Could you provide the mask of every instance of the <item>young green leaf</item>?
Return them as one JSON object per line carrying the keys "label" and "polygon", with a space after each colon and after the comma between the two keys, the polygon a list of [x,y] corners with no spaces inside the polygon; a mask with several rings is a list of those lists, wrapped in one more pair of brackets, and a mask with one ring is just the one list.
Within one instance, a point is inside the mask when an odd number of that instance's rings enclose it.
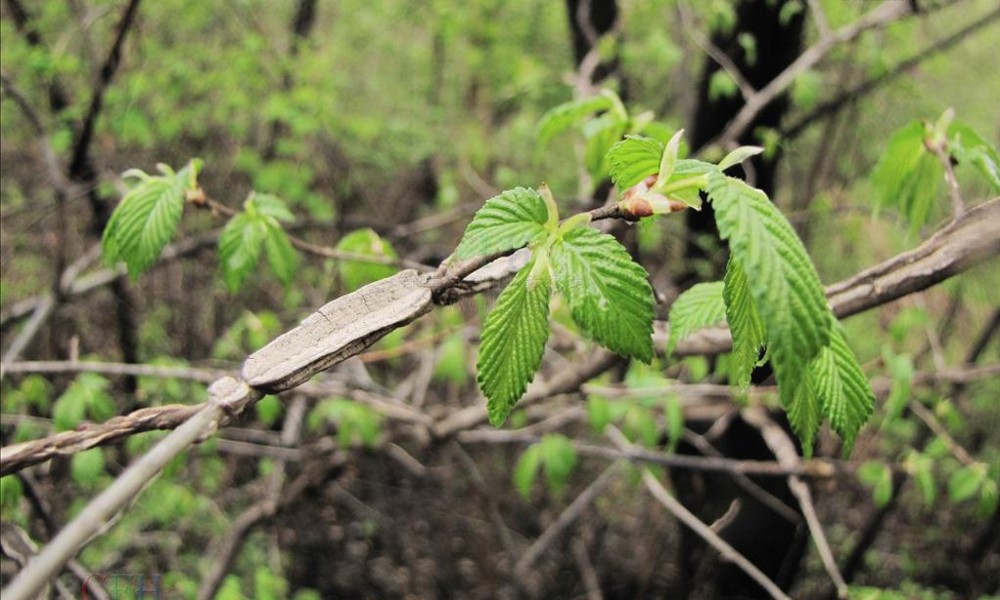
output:
{"label": "young green leaf", "polygon": [[834,322],[829,343],[813,361],[810,367],[810,380],[816,387],[816,393],[821,402],[824,416],[829,420],[831,428],[844,440],[843,456],[849,456],[857,433],[874,411],[875,398],[869,383],[849,346],[839,324]]}
{"label": "young green leaf", "polygon": [[[811,372],[806,372],[802,379],[794,382],[795,388],[793,402],[786,405],[789,422],[802,443],[803,455],[807,458],[811,458],[813,449],[813,442],[816,434],[822,422],[822,406],[816,394],[816,386]],[[788,381],[783,385],[788,386]]]}
{"label": "young green leaf", "polygon": [[[398,270],[390,265],[373,264],[366,262],[343,259],[337,262],[337,270],[341,281],[345,289],[350,290],[358,289],[364,285],[394,275]],[[352,232],[344,236],[335,246],[336,250],[367,256],[390,258],[396,258],[397,254],[391,245],[370,228],[364,228]]]}
{"label": "young green leaf", "polygon": [[788,222],[762,192],[739,180],[725,176],[716,171],[708,175],[707,191],[712,202],[721,236],[729,242],[732,255],[745,270],[749,289],[765,329],[778,383],[781,399],[787,410],[794,405],[798,384],[805,376],[809,363],[829,341],[831,322],[825,296],[818,275],[801,242]]}
{"label": "young green leaf", "polygon": [[868,461],[861,465],[857,473],[860,480],[868,485],[873,486],[873,499],[877,507],[882,507],[886,505],[892,497],[893,490],[892,473],[888,466],[884,464],[872,461]]}
{"label": "young green leaf", "polygon": [[764,325],[758,312],[743,267],[737,259],[730,257],[724,281],[723,297],[725,302],[726,319],[730,327],[733,339],[733,348],[731,354],[733,376],[730,383],[739,390],[744,390],[749,384],[752,371],[757,363],[760,350],[766,339]]}
{"label": "young green leaf", "polygon": [[272,217],[279,221],[288,222],[292,222],[295,218],[284,202],[276,196],[269,194],[252,193],[246,202],[253,206],[255,210],[262,215]]}
{"label": "young green leaf", "polygon": [[546,235],[547,210],[543,199],[537,191],[524,188],[517,188],[504,192],[486,202],[478,211],[466,229],[456,253],[456,258],[460,260],[477,256],[483,256],[518,248],[542,238]]}
{"label": "young green leaf", "polygon": [[103,252],[109,261],[121,260],[125,262],[130,276],[134,278],[149,268],[176,232],[184,206],[184,189],[176,177],[159,176],[153,177],[146,176],[128,191],[112,215],[102,237]]}
{"label": "young green leaf", "polygon": [[667,352],[672,353],[678,343],[696,330],[724,322],[726,318],[726,306],[723,300],[723,282],[718,282],[696,284],[681,294],[672,305],[669,314],[670,332],[667,347]]}
{"label": "young green leaf", "polygon": [[578,227],[567,230],[553,245],[552,256],[556,286],[568,301],[574,321],[589,335],[598,342],[616,353],[631,356],[647,363],[653,358],[652,323],[654,312],[652,289],[647,280],[647,273],[613,237],[588,227]]}
{"label": "young green leaf", "polygon": [[[488,412],[490,423],[497,427],[503,424],[526,389],[541,363],[545,344],[549,334],[548,317],[551,288],[547,268],[541,268],[534,274],[537,255],[529,264],[522,268],[500,295],[494,308],[487,317],[483,327],[477,365],[477,378],[480,388],[488,400]],[[528,284],[529,275],[532,275],[533,285]]]}
{"label": "young green leaf", "polygon": [[550,491],[557,496],[564,490],[577,460],[576,451],[572,444],[565,436],[558,434],[546,434],[539,444],[541,459],[544,466],[546,478]]}
{"label": "young green leaf", "polygon": [[292,282],[297,269],[298,257],[284,230],[276,224],[267,223],[265,227],[264,249],[272,271],[281,283],[287,286]]}
{"label": "young green leaf", "polygon": [[944,168],[939,159],[925,146],[926,128],[922,123],[914,121],[900,129],[891,136],[886,149],[871,175],[871,182],[875,192],[876,209],[895,205],[910,223],[912,231],[916,231],[927,222],[936,203],[937,192],[943,179]]}
{"label": "young green leaf", "polygon": [[606,114],[585,123],[583,130],[585,141],[584,166],[596,183],[608,176],[611,169],[608,156],[609,151],[615,143],[619,141],[626,130],[627,123],[614,114]]}
{"label": "young green leaf", "polygon": [[973,463],[973,464],[961,467],[952,473],[948,482],[949,497],[953,503],[960,503],[972,497],[979,489],[987,477],[987,472],[984,464],[980,463]]}
{"label": "young green leaf", "polygon": [[524,451],[516,464],[513,476],[515,487],[522,498],[527,499],[529,498],[532,486],[539,470],[541,466],[541,447],[537,444],[533,444]]}
{"label": "young green leaf", "polygon": [[610,97],[603,95],[597,95],[578,100],[573,100],[559,105],[551,109],[543,115],[538,127],[539,145],[544,146],[551,138],[581,122],[586,117],[592,114],[612,108],[613,102]]}
{"label": "young green leaf", "polygon": [[948,132],[948,145],[950,153],[960,165],[969,164],[977,170],[986,180],[990,185],[994,193],[1000,193],[1000,157],[993,145],[979,135],[967,125],[957,122],[952,122]]}
{"label": "young green leaf", "polygon": [[628,135],[625,139],[616,143],[607,153],[610,177],[621,193],[643,180],[650,175],[656,174],[659,168],[664,149],[664,144],[652,138],[634,135]]}
{"label": "young green leaf", "polygon": [[718,170],[724,171],[731,167],[736,165],[752,157],[764,152],[764,148],[757,146],[740,146],[728,154],[718,165]]}
{"label": "young green leaf", "polygon": [[92,448],[79,452],[73,455],[70,465],[70,473],[73,481],[82,487],[90,489],[96,486],[98,478],[105,472],[105,463],[104,452],[102,448]]}
{"label": "young green leaf", "polygon": [[259,258],[263,241],[267,234],[266,228],[262,221],[245,212],[241,212],[230,219],[219,238],[219,247],[220,259],[224,280],[228,289],[233,293],[240,288],[248,275],[254,270]]}

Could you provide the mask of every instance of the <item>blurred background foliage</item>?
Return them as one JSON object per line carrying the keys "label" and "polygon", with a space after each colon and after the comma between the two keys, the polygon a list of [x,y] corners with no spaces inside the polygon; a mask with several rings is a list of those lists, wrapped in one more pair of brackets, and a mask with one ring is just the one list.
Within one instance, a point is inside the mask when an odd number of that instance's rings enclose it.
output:
{"label": "blurred background foliage", "polygon": [[[584,206],[580,139],[564,133],[539,149],[537,123],[547,110],[573,97],[574,60],[566,5],[536,0],[349,0],[319,1],[304,24],[301,1],[142,2],[103,102],[90,150],[98,176],[60,199],[26,110],[7,93],[0,105],[0,303],[6,311],[21,300],[49,292],[62,269],[97,243],[91,191],[109,207],[122,196],[121,172],[204,159],[200,184],[215,200],[236,209],[252,190],[279,196],[297,217],[289,231],[315,244],[434,265],[449,255],[473,211],[502,189],[548,183],[568,214]],[[342,445],[359,453],[342,481],[298,502],[276,526],[253,532],[217,597],[321,597],[404,596],[486,598],[510,583],[508,549],[480,529],[499,509],[514,525],[520,545],[534,538],[585,485],[589,477],[566,474],[547,491],[530,479],[538,470],[598,472],[598,465],[565,454],[564,437],[549,437],[528,454],[506,447],[470,449],[479,470],[470,476],[463,447],[434,448],[418,458],[446,482],[434,484],[363,448],[377,445],[383,422],[378,414],[348,398],[332,397],[310,408],[309,439],[340,431]],[[993,378],[956,389],[910,387],[913,372],[963,364],[997,309],[1000,270],[994,261],[919,295],[846,320],[847,336],[869,374],[890,377],[894,389],[856,446],[857,477],[834,479],[821,508],[837,556],[845,553],[869,510],[889,505],[893,492],[905,497],[860,581],[913,597],[970,597],[969,568],[949,564],[952,536],[968,547],[977,528],[997,521],[996,488],[1000,458],[1000,382]],[[914,246],[944,223],[946,210],[915,234],[891,208],[874,217],[870,175],[892,133],[915,119],[935,119],[948,107],[986,140],[999,141],[1000,31],[995,22],[791,138],[773,130],[755,131],[756,141],[780,155],[772,197],[801,233],[826,284]],[[262,274],[231,294],[218,276],[212,243],[204,243],[180,260],[165,261],[133,284],[137,359],[152,364],[236,369],[245,356],[335,296],[393,272],[386,266],[305,256],[290,287]],[[171,467],[111,534],[98,540],[80,558],[96,571],[162,572],[179,595],[194,595],[207,548],[263,488],[273,460],[224,452],[208,441]],[[125,3],[115,0],[30,3],[30,27],[42,40],[32,44],[6,2],[0,10],[0,73],[28,101],[60,163],[68,166]],[[736,1],[619,0],[620,35],[601,41],[600,56],[619,61],[615,86],[634,116],[650,109],[670,130],[690,126],[704,85],[714,97],[739,95],[735,82],[723,75],[701,82],[706,55],[697,41],[738,27]],[[141,378],[132,389],[119,379],[87,374],[6,377],[3,382],[4,445],[155,404],[201,401],[205,391],[197,383]],[[479,402],[471,372],[478,328],[490,300],[476,297],[388,336],[362,357],[366,382],[383,393],[404,384],[432,353],[426,404],[442,413]],[[993,8],[992,0],[964,0],[903,20],[844,44],[794,82],[785,123],[793,123],[850,85],[884,73]],[[601,576],[622,577],[619,597],[641,597],[680,570],[667,542],[678,539],[677,527],[624,482],[613,492],[623,504],[598,504],[586,536],[603,536],[592,552]],[[101,290],[67,301],[25,358],[123,360],[114,294]],[[54,463],[33,481],[61,523],[161,434],[143,434],[125,443]],[[676,399],[640,397],[624,407],[591,393],[591,425],[617,421],[635,443],[677,445]],[[683,219],[667,218],[629,231],[657,289],[672,298],[685,265]],[[692,382],[717,380],[718,373],[702,358],[623,372],[617,380],[641,388],[666,376]],[[891,399],[924,404],[974,456],[975,469],[957,461],[946,442]],[[3,478],[3,519],[39,532],[20,479]],[[197,240],[220,231],[225,221],[212,212],[187,209],[177,240]],[[852,23],[875,2],[817,0],[831,29]],[[280,432],[286,405],[267,399],[241,428]],[[550,593],[582,593],[570,560],[551,558]],[[969,204],[992,196],[987,183],[959,167],[962,194]],[[822,590],[823,567],[810,555],[799,582],[804,598]],[[1000,349],[988,340],[978,361],[996,363]],[[4,348],[18,331],[13,318],[3,324]],[[1000,565],[994,541],[981,565]],[[806,46],[819,38],[811,17],[806,23]],[[739,38],[746,58],[752,59],[756,40]],[[785,0],[790,19],[808,3]],[[67,103],[52,110],[54,81]],[[566,323],[565,308],[556,307],[554,321]],[[585,440],[584,426],[563,433]],[[892,486],[905,473],[917,484]],[[482,490],[499,498],[484,508]]]}

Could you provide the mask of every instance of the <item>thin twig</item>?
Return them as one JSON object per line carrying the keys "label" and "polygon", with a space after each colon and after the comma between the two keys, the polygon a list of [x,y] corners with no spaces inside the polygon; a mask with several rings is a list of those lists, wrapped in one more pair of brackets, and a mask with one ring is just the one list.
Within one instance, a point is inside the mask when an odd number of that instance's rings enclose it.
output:
{"label": "thin twig", "polygon": [[[839,598],[846,600],[849,596],[848,587],[834,559],[822,527],[818,518],[809,488],[801,479],[791,474],[788,478],[789,489],[798,501],[823,564],[835,587]],[[765,442],[782,465],[790,467],[801,463],[794,443],[785,431],[777,425],[761,409],[744,409],[742,413],[743,418],[749,423],[759,429]]]}
{"label": "thin twig", "polygon": [[916,400],[910,400],[908,407],[940,439],[941,439],[958,461],[967,466],[974,464],[976,461],[967,450],[964,449],[950,434],[933,413]]}
{"label": "thin twig", "polygon": [[[791,600],[777,585],[744,556],[723,539],[672,496],[654,475],[647,469],[643,469],[642,474],[643,482],[652,495],[680,521],[712,546],[726,559],[734,563],[773,597],[783,600]],[[606,435],[624,452],[630,451],[631,445],[614,426],[607,426]]]}
{"label": "thin twig", "polygon": [[611,482],[621,466],[621,461],[613,463],[608,467],[576,497],[559,516],[531,545],[523,554],[514,567],[513,572],[514,577],[519,580],[524,579],[528,571],[541,555],[545,553],[572,524],[578,520],[596,498]]}
{"label": "thin twig", "polygon": [[776,77],[749,98],[737,114],[718,137],[705,147],[716,146],[725,148],[736,142],[753,122],[757,115],[787,89],[799,75],[811,68],[838,45],[851,41],[867,30],[884,26],[911,13],[908,2],[883,2],[854,22],[837,30],[807,49],[790,65]]}
{"label": "thin twig", "polygon": [[677,7],[683,29],[688,33],[688,37],[704,52],[713,60],[736,82],[744,101],[748,101],[756,92],[751,83],[743,76],[738,67],[728,55],[719,48],[709,39],[697,33],[699,29],[693,25],[689,9],[686,2],[678,2]]}

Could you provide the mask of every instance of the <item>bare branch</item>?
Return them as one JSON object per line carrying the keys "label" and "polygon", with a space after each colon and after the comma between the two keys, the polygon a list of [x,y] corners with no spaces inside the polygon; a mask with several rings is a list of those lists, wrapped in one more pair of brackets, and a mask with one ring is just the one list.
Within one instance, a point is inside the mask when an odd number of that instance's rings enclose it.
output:
{"label": "bare branch", "polygon": [[[735,564],[760,585],[774,598],[785,600],[791,600],[778,586],[745,557],[729,544],[673,497],[653,474],[647,469],[643,469],[642,476],[645,485],[652,495],[680,521],[713,547],[725,558]],[[622,434],[612,426],[608,426],[606,432],[609,438],[623,451],[628,451],[631,446]]]}

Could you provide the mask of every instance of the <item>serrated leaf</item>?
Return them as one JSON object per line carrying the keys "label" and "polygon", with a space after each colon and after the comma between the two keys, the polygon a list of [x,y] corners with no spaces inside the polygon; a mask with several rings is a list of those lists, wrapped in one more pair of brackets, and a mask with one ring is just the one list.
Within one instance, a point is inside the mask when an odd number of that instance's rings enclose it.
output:
{"label": "serrated leaf", "polygon": [[537,257],[520,271],[499,296],[495,307],[488,315],[484,324],[477,363],[477,378],[480,388],[488,400],[488,412],[490,423],[497,427],[504,423],[534,376],[541,363],[545,344],[549,334],[548,317],[551,286],[546,269],[534,277],[533,285],[528,286],[528,279],[534,268]]}
{"label": "serrated leaf", "polygon": [[219,251],[224,280],[228,289],[232,292],[237,291],[242,285],[249,274],[253,272],[258,261],[267,232],[265,224],[260,220],[245,212],[241,212],[230,219],[219,238]]}
{"label": "serrated leaf", "polygon": [[524,451],[516,464],[513,477],[514,483],[517,490],[521,497],[525,499],[529,498],[532,486],[541,465],[541,450],[538,444],[534,444]]}
{"label": "serrated leaf", "polygon": [[726,320],[730,327],[733,339],[733,348],[731,354],[731,384],[739,390],[745,390],[749,385],[752,372],[757,363],[760,351],[766,340],[764,325],[754,302],[745,271],[737,259],[730,257],[724,281],[723,297],[725,302]]}
{"label": "serrated leaf", "polygon": [[753,188],[742,181],[713,172],[708,175],[707,191],[712,202],[721,236],[729,242],[732,255],[744,269],[749,287],[766,332],[770,353],[779,385],[779,396],[787,410],[794,404],[798,385],[805,376],[809,363],[829,341],[831,322],[825,296],[818,275],[801,242],[788,222],[761,191]]}
{"label": "serrated leaf", "polygon": [[654,313],[652,289],[647,280],[647,273],[613,237],[588,227],[579,227],[565,231],[559,240],[553,244],[552,260],[556,286],[568,301],[573,319],[588,335],[607,348],[619,354],[631,356],[648,364],[653,357],[652,324]]}
{"label": "serrated leaf", "polygon": [[811,458],[813,449],[813,441],[822,421],[822,405],[816,393],[816,386],[811,373],[807,372],[801,380],[795,382],[796,386],[793,402],[786,406],[789,422],[802,443],[804,457]]}
{"label": "serrated leaf", "polygon": [[267,259],[273,273],[286,286],[290,284],[296,273],[298,262],[298,257],[285,232],[276,222],[265,223],[265,231],[264,246]]}
{"label": "serrated leaf", "polygon": [[664,144],[652,138],[634,135],[628,135],[625,139],[616,143],[607,153],[607,159],[609,167],[609,174],[616,187],[622,192],[642,181],[647,177],[657,173],[659,168],[664,149]]}
{"label": "serrated leaf", "polygon": [[936,203],[937,192],[943,179],[944,168],[938,157],[929,151],[924,143],[927,133],[922,123],[915,121],[898,130],[891,136],[886,149],[871,175],[871,182],[875,192],[876,209],[888,206],[896,206],[910,223],[912,231],[916,231],[927,222]]}
{"label": "serrated leaf", "polygon": [[831,428],[844,440],[843,456],[849,456],[858,432],[874,411],[875,398],[868,381],[847,342],[841,327],[835,323],[830,338],[830,342],[810,364],[810,380],[816,387],[816,393],[821,402],[824,416],[829,420]]}
{"label": "serrated leaf", "polygon": [[671,306],[669,315],[670,331],[667,347],[667,352],[672,353],[678,343],[697,330],[726,321],[726,307],[723,297],[723,282],[697,283],[681,294]]}
{"label": "serrated leaf", "polygon": [[130,275],[133,279],[150,267],[176,232],[184,206],[184,187],[176,176],[148,176],[128,191],[112,215],[102,237],[103,253],[110,262],[120,259],[125,263]]}
{"label": "serrated leaf", "polygon": [[455,256],[460,260],[478,256],[483,256],[518,248],[540,239],[546,235],[547,210],[543,199],[537,191],[525,188],[514,188],[488,200],[483,207],[479,209],[466,229]]}
{"label": "serrated leaf", "polygon": [[609,96],[598,95],[582,99],[570,101],[559,105],[547,111],[541,120],[538,127],[539,145],[544,146],[551,138],[581,122],[586,117],[592,114],[612,108],[613,102]]}

